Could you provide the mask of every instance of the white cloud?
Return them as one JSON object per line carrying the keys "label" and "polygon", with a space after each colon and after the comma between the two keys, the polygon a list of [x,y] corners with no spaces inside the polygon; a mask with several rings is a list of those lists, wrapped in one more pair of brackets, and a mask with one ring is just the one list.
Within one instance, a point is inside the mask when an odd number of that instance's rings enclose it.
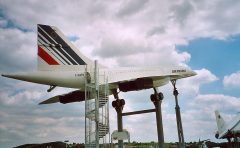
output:
{"label": "white cloud", "polygon": [[8,94],[1,92],[0,93],[0,102],[5,105],[11,105],[9,106],[14,105],[12,106],[18,105],[22,105],[20,106],[35,102],[34,100],[39,98],[41,95],[42,94],[38,91],[34,91],[30,90],[32,91],[24,91],[17,94],[13,96],[9,96]]}
{"label": "white cloud", "polygon": [[0,27],[6,27],[7,25],[7,20],[6,20],[1,17],[0,18]]}
{"label": "white cloud", "polygon": [[[2,98],[2,93],[0,98],[5,100],[8,104],[3,104],[1,99],[1,106],[0,113],[1,118],[0,125],[0,130],[1,132],[0,139],[3,139],[5,137],[11,137],[8,141],[4,141],[12,145],[18,145],[31,142],[32,143],[37,142],[37,143],[62,140],[69,139],[74,140],[78,140],[74,142],[83,142],[82,139],[84,139],[84,103],[77,103],[69,105],[59,105],[61,104],[52,105],[38,106],[36,101],[30,104],[31,101],[27,99],[33,99],[37,97],[35,96],[22,95],[20,92],[19,95],[11,96],[17,99],[8,98]],[[9,99],[12,104],[8,103],[7,99]]]}
{"label": "white cloud", "polygon": [[184,25],[188,19],[189,16],[192,15],[193,11],[194,12],[193,4],[189,1],[183,1],[174,5],[172,5],[171,9],[173,13],[173,16],[172,16],[175,20],[177,22],[181,24],[179,25]]}
{"label": "white cloud", "polygon": [[[16,6],[11,5],[12,1],[1,1],[1,5],[7,17],[11,20],[23,27],[33,28],[33,24],[41,23],[60,24],[65,30],[69,30],[73,33],[76,28],[82,31],[82,27],[90,27],[96,23],[109,21],[110,23],[115,22],[119,24],[129,24],[124,27],[129,28],[139,27],[144,35],[145,31],[150,29],[145,27],[161,26],[171,29],[179,28],[186,38],[187,34],[188,33],[194,32],[194,36],[207,36],[211,37],[223,34],[228,35],[234,33],[239,32],[239,27],[232,21],[237,19],[239,2],[235,1],[227,2],[223,0],[217,1],[189,1],[185,0],[179,1],[148,1],[144,0],[136,2],[129,1],[125,2],[107,1],[76,1],[69,3],[63,1],[52,1],[51,3],[47,3],[47,1],[39,2],[28,2],[22,3],[21,1],[17,2]],[[172,22],[173,19],[175,26],[168,27]],[[119,18],[119,16],[125,16],[126,18]],[[23,7],[25,11],[21,11]],[[61,11],[63,10],[69,10],[67,11]],[[42,15],[39,15],[40,11]],[[190,30],[189,27],[193,27]],[[97,28],[98,30],[103,28]],[[61,5],[63,3],[66,5]]]}
{"label": "white cloud", "polygon": [[192,104],[196,109],[202,109],[206,111],[210,111],[213,112],[215,110],[220,110],[226,112],[238,112],[238,108],[240,104],[240,102],[239,98],[230,96],[228,96],[221,94],[208,94],[206,95],[198,95]]}
{"label": "white cloud", "polygon": [[139,53],[131,54],[124,57],[117,57],[117,63],[122,66],[139,66],[137,67],[144,66],[163,66],[161,67],[170,66],[186,66],[186,64],[190,59],[191,57],[189,53],[185,52],[179,52],[175,50],[177,49],[170,47],[166,47],[154,49],[154,47],[152,48],[153,50],[152,51],[150,50],[151,48],[147,51]]}
{"label": "white cloud", "polygon": [[118,16],[122,17],[126,16],[128,17],[136,13],[141,10],[145,10],[143,9],[144,5],[149,1],[147,0],[131,1],[131,0],[130,1],[126,1],[121,4],[120,9],[118,13]]}
{"label": "white cloud", "polygon": [[1,71],[15,71],[21,69],[21,70],[32,69],[37,66],[37,59],[36,61],[37,55],[36,40],[37,38],[35,33],[31,32],[24,32],[18,29],[6,29],[0,28],[0,35],[1,33],[0,40],[0,67]]}
{"label": "white cloud", "polygon": [[240,28],[229,21],[234,21],[234,17],[235,18],[240,14],[236,14],[239,10],[236,8],[239,7],[240,3],[235,1],[227,2],[223,0],[217,1],[188,1],[182,0],[184,1],[179,1],[177,4],[173,5],[174,10],[172,16],[174,20],[174,22],[181,25],[180,29],[184,29],[180,32],[184,33],[184,37],[186,34],[188,39],[192,39],[200,37],[209,37],[219,39],[226,39],[229,35],[234,34],[238,34],[240,30],[239,31]]}
{"label": "white cloud", "polygon": [[225,88],[229,89],[234,88],[240,88],[240,72],[235,72],[237,73],[233,73],[229,75],[225,76],[224,77],[223,83]]}
{"label": "white cloud", "polygon": [[203,68],[204,69],[199,70],[195,70],[195,71],[197,74],[198,75],[182,80],[179,81],[178,87],[181,93],[186,95],[188,95],[186,94],[195,96],[200,93],[199,90],[202,85],[210,83],[215,81],[219,79],[212,73],[208,70]]}

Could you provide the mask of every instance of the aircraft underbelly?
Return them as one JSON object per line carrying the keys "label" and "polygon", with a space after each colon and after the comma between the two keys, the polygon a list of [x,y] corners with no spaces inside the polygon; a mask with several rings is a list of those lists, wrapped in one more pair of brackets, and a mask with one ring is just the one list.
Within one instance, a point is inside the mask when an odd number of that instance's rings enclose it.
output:
{"label": "aircraft underbelly", "polygon": [[155,87],[159,87],[167,84],[168,82],[169,84],[170,78],[168,77],[162,77],[164,78],[154,79],[153,80],[153,86]]}

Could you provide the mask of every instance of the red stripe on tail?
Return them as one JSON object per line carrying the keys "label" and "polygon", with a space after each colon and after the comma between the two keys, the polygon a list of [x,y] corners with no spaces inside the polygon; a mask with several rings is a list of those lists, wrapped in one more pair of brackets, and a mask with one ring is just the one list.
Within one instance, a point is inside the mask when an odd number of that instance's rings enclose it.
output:
{"label": "red stripe on tail", "polygon": [[46,62],[50,65],[59,65],[59,63],[54,59],[45,51],[39,46],[38,47],[38,56],[39,56]]}

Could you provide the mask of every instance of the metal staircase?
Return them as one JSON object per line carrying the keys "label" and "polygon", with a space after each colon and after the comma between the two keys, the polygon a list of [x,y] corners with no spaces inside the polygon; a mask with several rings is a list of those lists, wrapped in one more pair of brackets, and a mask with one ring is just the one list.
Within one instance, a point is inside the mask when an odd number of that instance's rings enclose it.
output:
{"label": "metal staircase", "polygon": [[94,72],[89,72],[91,77],[91,81],[87,83],[87,79],[86,77],[85,96],[85,147],[88,148],[99,148],[99,147],[101,143],[101,147],[107,147],[107,143],[111,142],[110,141],[110,132],[109,123],[109,114],[108,89],[109,91],[108,86],[107,79],[105,75],[100,75],[97,66],[97,62],[95,62],[95,65]]}

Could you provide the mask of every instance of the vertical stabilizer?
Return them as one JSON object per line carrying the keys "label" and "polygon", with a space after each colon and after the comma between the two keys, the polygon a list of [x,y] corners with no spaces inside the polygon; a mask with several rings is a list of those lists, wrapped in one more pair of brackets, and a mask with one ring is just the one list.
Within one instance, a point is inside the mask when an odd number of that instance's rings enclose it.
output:
{"label": "vertical stabilizer", "polygon": [[217,124],[218,132],[220,134],[226,130],[226,125],[224,120],[220,114],[219,111],[215,111],[216,120]]}
{"label": "vertical stabilizer", "polygon": [[92,61],[85,56],[69,41],[57,27],[39,24],[38,27],[38,69],[41,70],[51,70],[55,67],[69,67],[79,65],[77,66],[82,65],[82,66],[87,65],[92,65],[94,61]]}

